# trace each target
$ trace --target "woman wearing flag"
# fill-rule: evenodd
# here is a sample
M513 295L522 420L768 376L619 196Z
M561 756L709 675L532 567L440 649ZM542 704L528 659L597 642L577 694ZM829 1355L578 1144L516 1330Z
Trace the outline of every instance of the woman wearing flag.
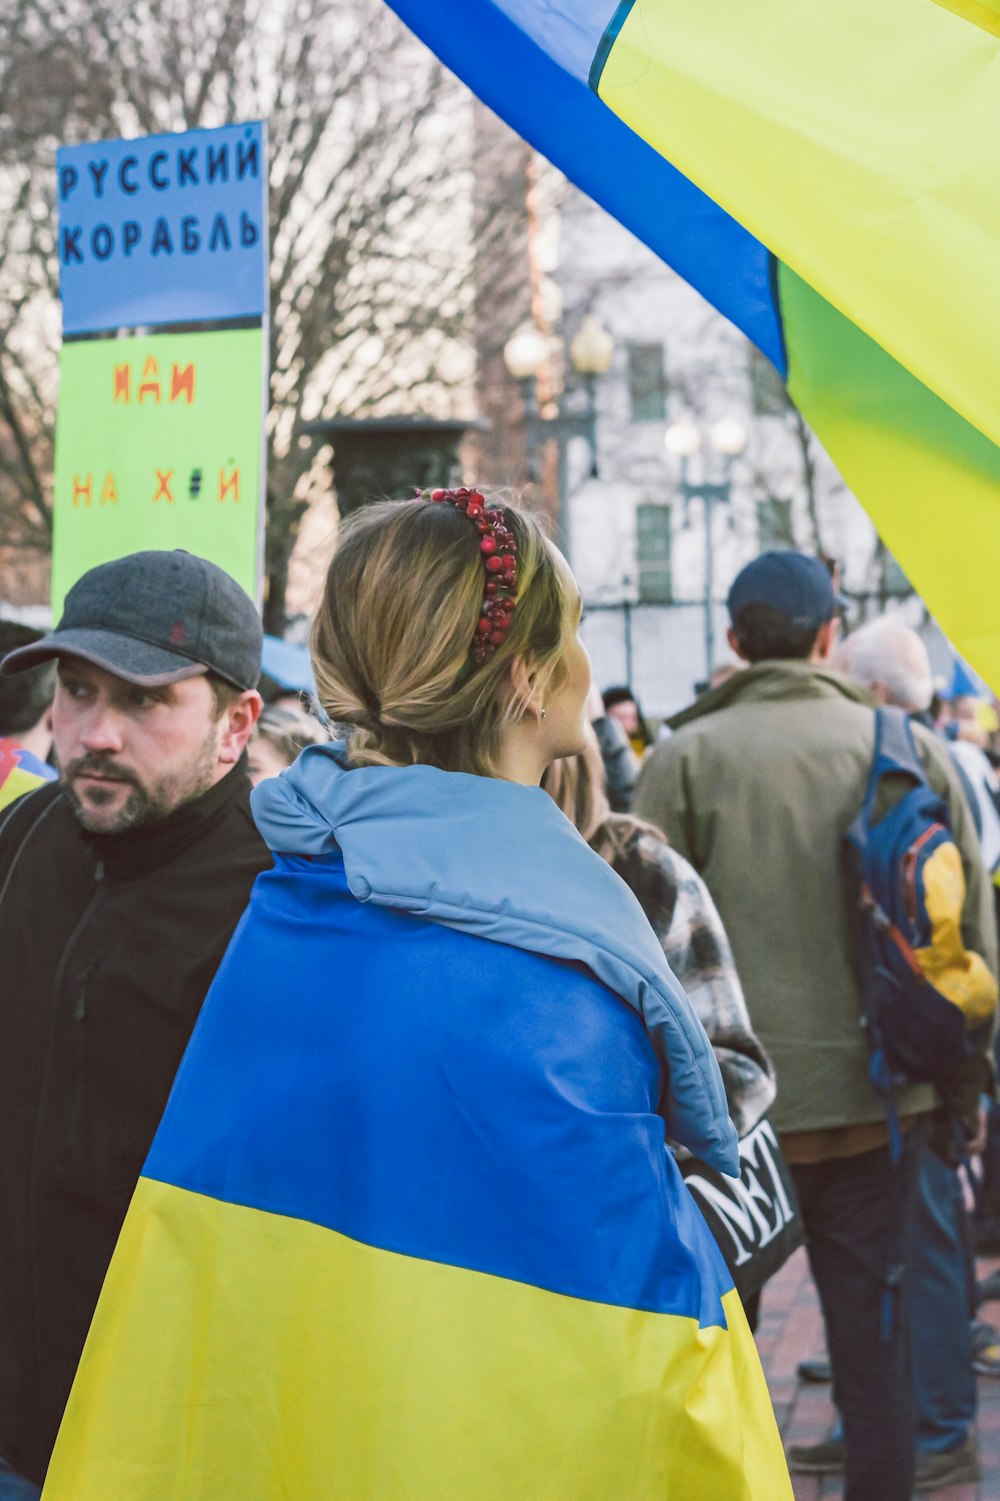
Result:
M782 1501L792 1495L760 1364L725 1266L665 1147L664 1132L723 1170L736 1171L736 1140L710 1046L635 899L538 786L549 761L582 750L590 666L579 638L580 598L566 565L526 514L465 488L372 507L344 525L313 636L320 701L345 740L306 749L291 769L254 792L254 814L276 860L261 878L204 1007L116 1250L49 1473L46 1501L576 1501Z

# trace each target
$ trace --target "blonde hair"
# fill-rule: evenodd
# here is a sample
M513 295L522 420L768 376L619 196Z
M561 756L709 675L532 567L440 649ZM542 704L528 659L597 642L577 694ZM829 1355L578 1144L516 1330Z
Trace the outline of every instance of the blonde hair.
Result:
M443 769L495 775L503 728L525 712L511 681L510 666L517 656L527 660L540 696L560 680L563 653L575 626L576 594L569 589L537 519L488 495L488 505L501 505L518 550L516 607L510 633L488 661L476 667L471 649L484 597L486 577L478 533L467 517L449 504L423 500L378 503L356 513L342 527L312 634L312 655L319 700L331 720L346 733L349 757L355 765L429 764Z

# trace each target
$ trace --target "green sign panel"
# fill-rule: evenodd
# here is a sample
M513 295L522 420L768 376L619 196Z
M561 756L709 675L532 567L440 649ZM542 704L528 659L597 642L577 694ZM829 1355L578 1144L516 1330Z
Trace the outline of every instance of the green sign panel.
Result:
M247 329L80 341L64 344L61 355L61 385L56 440L52 601L54 619L59 620L66 591L90 567L139 550L184 548L220 565L254 597L258 593L262 531L262 398L265 350L261 327Z

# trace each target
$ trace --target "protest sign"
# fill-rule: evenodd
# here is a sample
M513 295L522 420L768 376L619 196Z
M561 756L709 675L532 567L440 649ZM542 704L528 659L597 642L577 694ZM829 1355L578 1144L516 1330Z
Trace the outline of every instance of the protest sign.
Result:
M66 591L83 572L99 563L142 549L183 547L221 565L253 596L257 589L258 519L260 504L261 388L264 354L261 328L68 342L62 349L60 413L57 435L54 493L53 611L57 617Z
M62 148L58 154L59 248L64 339L56 436L52 590L53 614L58 618L66 591L89 568L137 550L183 548L223 566L254 598L260 596L263 510L263 420L267 383L267 226L266 133L260 121L219 128Z
M218 128L61 148L57 154L58 239L64 335L207 320L263 317L267 300L266 140L261 121Z

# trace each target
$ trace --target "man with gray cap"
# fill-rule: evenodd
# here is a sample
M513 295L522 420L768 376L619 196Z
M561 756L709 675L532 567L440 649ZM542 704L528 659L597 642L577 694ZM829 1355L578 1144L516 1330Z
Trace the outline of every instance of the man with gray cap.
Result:
M143 552L94 568L69 591L60 623L49 636L9 654L0 665L5 675L55 659L58 677L51 719L61 780L30 793L0 812L0 943L5 975L0 1031L0 1498L37 1495L117 1235L194 1022L257 874L271 863L250 816L244 749L260 709L261 620L250 598L220 568L187 552Z
M670 721L675 736L655 748L643 764L634 809L658 825L705 879L728 931L754 1026L776 1065L778 1092L771 1114L795 1181L807 1232L810 1261L824 1311L836 1394L844 1425L845 1501L909 1501L915 1470L914 1399L905 1298L896 1298L895 1338L888 1338L882 1319L897 1207L903 1223L912 1211L915 1168L923 1129L915 1123L935 1106L930 1086L911 1087L897 1097L909 1144L905 1168L891 1166L884 1107L870 1087L850 902L842 874L842 836L862 806L873 759L875 722L873 703L862 688L828 668L837 638L839 599L823 562L793 553L766 553L741 571L730 590L730 645L749 666ZM990 897L968 811L947 752L930 733L916 727L919 752L931 784L946 799L967 882L962 936L996 974L996 946Z

